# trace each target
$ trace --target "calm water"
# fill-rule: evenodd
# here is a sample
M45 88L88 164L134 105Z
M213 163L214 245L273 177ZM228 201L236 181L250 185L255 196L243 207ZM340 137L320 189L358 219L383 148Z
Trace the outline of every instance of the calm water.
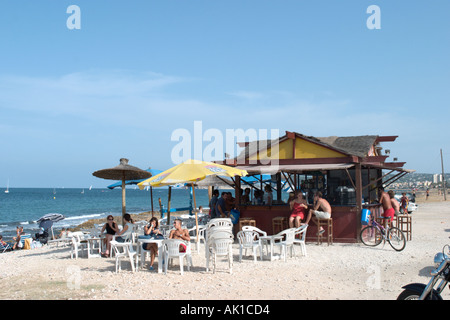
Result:
M66 188L62 189L32 188L10 188L9 193L5 195L4 190L0 190L0 234L7 239L13 235L17 226L23 226L25 231L34 235L38 227L36 220L48 213L58 213L62 214L67 218L54 224L54 228L73 227L93 218L103 218L110 214L115 215L121 215L122 205L121 189L76 189ZM151 202L150 191L135 189L126 189L126 208L128 213L139 213L151 210ZM190 203L190 189L172 189L171 208L177 208L188 207ZM155 212L159 210L159 202L157 198L161 198L162 204L167 208L168 189L153 188L153 203ZM196 205L208 207L208 191L204 189L195 189Z

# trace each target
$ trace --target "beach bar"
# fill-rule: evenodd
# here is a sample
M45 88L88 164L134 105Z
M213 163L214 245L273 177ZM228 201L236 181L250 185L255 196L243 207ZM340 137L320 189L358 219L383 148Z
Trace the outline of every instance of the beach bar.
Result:
M274 140L237 143L245 149L236 158L223 160L225 164L243 169L256 178L266 174L271 176L270 183L261 179L259 183L248 184L239 177L235 178L235 189L236 205L240 213L240 220L249 219L259 228L270 234L276 233L275 223L284 223L280 229L287 228L291 211L284 190L292 191L301 190L306 196L309 205L313 205L313 196L316 191L321 191L332 207L332 242L357 243L361 225L361 214L363 208L379 211L377 188L380 184L386 186L413 170L403 169L405 162L386 162L391 150L383 150L379 143L396 141L397 136L378 136L374 135L343 137L313 137L287 131L285 135ZM243 203L240 189L263 190L265 185L271 185L273 200L271 205ZM312 220L308 226L307 241L316 241L318 228ZM383 170L388 171L383 175Z

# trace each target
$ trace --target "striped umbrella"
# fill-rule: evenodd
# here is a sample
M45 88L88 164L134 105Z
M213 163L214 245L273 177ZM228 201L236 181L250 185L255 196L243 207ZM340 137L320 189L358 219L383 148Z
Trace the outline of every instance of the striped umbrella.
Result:
M62 220L65 219L64 215L57 213L50 213L48 214L47 214L37 220L37 223L40 223L42 221L49 220L53 222L57 222Z

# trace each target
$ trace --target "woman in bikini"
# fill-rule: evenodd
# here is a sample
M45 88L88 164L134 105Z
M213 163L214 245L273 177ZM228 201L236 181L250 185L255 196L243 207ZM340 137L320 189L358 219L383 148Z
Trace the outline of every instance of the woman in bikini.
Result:
M102 234L106 229L105 242L106 248L105 252L100 253L104 257L109 257L110 245L111 247L110 242L113 238L113 237L119 230L117 225L114 221L114 217L112 215L108 215L107 219L107 223L105 223L101 231Z
M292 213L289 219L289 228L293 228L295 224L296 229L297 228L301 225L301 221L305 218L307 211L308 208L307 203L303 196L303 193L300 191L296 191L296 195L294 199L289 203L292 211Z

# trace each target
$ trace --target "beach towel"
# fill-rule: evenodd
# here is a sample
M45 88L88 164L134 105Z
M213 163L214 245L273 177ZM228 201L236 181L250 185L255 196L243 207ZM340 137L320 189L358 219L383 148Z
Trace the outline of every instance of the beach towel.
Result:
M24 248L24 250L28 250L31 249L31 245L32 239L30 238L28 238L24 240L23 250Z

